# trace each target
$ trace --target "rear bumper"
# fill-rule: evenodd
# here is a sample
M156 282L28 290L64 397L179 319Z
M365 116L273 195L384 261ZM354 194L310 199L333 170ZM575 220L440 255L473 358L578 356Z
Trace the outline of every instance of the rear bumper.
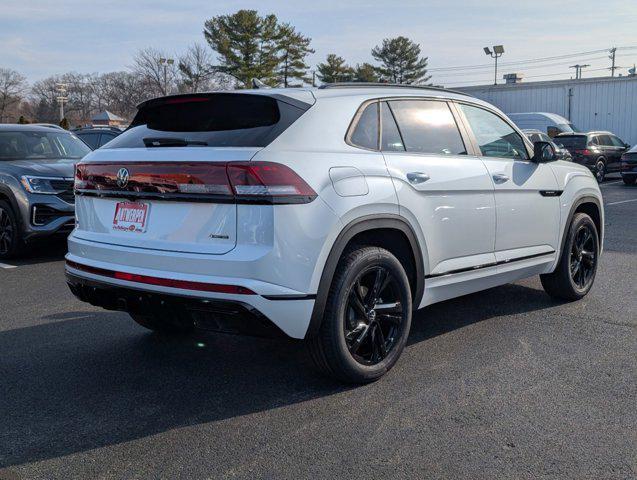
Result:
M274 338L287 336L280 328L259 311L248 304L242 302L189 297L148 291L107 284L66 273L67 282L72 293L80 300L108 310L117 310L140 315L152 315L157 313L178 312L180 316L187 315L199 329L220 332Z
M152 277L179 283L174 287L147 283L148 276L136 281L123 280L101 272L103 265L88 265L85 259L79 259L70 254L67 257L66 272L67 282L71 290L80 300L106 309L125 311L130 313L149 314L159 310L174 309L191 316L196 325L202 329L260 336L286 336L299 339L304 338L308 328L315 299L315 295L306 295L288 290L277 294L272 290L282 288L274 285L267 286L261 282L247 281L242 284L241 279L214 277L214 284L243 287L251 294L234 294L197 290L197 278L178 278L167 272L158 272ZM118 272L130 274L135 278L148 275L148 271L143 273L117 268ZM195 283L194 288L190 288L189 282Z

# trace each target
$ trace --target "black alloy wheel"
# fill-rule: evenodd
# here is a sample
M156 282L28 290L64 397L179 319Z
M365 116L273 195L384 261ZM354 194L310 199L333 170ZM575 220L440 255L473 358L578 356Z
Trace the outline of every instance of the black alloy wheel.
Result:
M12 217L7 209L4 205L0 205L0 257L4 257L13 252L16 234L16 227Z
M595 271L597 259L596 246L594 234L589 224L582 224L575 234L570 253L569 264L569 269L571 277L575 285L581 290L585 290L592 279Z
M394 347L401 336L406 322L407 313L400 300L399 286L396 279L389 270L382 266L373 266L359 274L352 285L348 297L344 326L344 334L348 350L355 360L364 365L374 365L384 360Z

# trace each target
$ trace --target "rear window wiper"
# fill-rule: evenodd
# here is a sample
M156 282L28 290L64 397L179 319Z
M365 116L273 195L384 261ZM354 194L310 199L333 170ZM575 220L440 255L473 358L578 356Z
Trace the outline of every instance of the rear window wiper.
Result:
M170 147L189 146L193 145L200 146L208 146L208 143L204 141L200 141L188 140L182 138L160 137L148 137L143 139L144 145L147 147Z

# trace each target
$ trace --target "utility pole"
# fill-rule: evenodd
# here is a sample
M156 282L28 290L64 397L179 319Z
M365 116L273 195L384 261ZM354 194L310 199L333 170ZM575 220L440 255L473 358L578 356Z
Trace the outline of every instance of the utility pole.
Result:
M56 98L60 108L60 121L64 120L64 105L68 100L68 92L67 90L68 84L64 83L56 83L55 90L58 96Z
M167 82L167 71L168 65L173 65L174 63L174 59L170 58L160 58L159 60L159 64L163 66L164 80L164 86L163 91L164 95L168 95Z
M611 67L609 68L611 71L611 77L614 77L615 70L623 67L620 67L616 66L615 60L617 47L614 47L609 50L610 54L609 57L611 60Z
M582 69L590 66L590 64L578 64L568 67L571 68L575 68L576 72L576 76L575 79L581 79L582 77Z
M490 56L495 59L494 85L497 85L497 72L498 58L502 56L504 52L504 47L501 45L493 46L493 51L491 51L489 47L484 47L483 49L486 55Z

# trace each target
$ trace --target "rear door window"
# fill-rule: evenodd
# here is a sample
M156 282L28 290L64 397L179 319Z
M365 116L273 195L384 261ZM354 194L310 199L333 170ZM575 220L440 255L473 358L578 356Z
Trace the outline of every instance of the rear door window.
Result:
M381 104L381 128L382 132L381 139L381 151L398 151L402 152L406 150L394 117L386 101Z
M95 150L99 145L99 138L100 134L98 133L79 133L81 134L77 134L80 138L83 141L93 150Z
M422 100L399 100L388 102L397 123L406 151L417 153L452 155L463 155L467 153L462 138L450 109L446 102Z
M149 145L187 146L242 147L265 147L297 120L311 105L280 95L276 97L258 94L228 93L214 93L164 97L143 103L129 129L109 142L104 148L143 148Z
M378 150L379 126L378 102L375 102L368 105L362 112L350 137L350 141L353 145L367 149Z
M600 145L610 147L608 146L613 146L613 144L609 135L600 135L599 134L598 139Z

